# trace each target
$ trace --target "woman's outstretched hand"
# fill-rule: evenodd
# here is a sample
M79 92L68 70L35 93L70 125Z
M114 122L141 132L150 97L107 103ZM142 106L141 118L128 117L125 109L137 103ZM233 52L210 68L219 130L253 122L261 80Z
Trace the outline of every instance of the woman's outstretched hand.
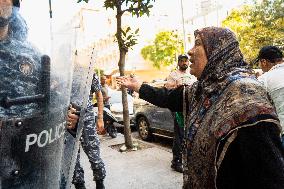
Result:
M142 82L138 81L136 77L124 76L120 76L122 77L117 77L116 80L118 84L118 85L123 86L136 92L139 92L139 90L142 84Z

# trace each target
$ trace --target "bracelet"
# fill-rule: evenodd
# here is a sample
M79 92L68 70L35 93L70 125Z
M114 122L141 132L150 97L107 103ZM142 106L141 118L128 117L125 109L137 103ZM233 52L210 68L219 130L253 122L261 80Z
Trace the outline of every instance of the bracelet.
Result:
M101 115L99 116L98 114L97 118L99 119L103 119L103 116Z

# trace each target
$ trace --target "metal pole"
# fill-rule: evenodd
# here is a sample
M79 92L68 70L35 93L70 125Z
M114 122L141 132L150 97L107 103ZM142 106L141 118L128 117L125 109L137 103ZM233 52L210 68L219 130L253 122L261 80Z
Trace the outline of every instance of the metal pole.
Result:
M50 56L52 56L53 52L53 36L52 21L52 7L51 0L49 0L49 9L50 23L50 29L49 27L50 31L50 41L51 39L50 44Z
M185 29L184 17L183 6L183 0L181 0L181 7L182 19L183 33L183 38L184 48L184 52L186 52L187 48L186 36Z
M52 18L52 11L51 4L51 0L49 0L49 8L50 18Z

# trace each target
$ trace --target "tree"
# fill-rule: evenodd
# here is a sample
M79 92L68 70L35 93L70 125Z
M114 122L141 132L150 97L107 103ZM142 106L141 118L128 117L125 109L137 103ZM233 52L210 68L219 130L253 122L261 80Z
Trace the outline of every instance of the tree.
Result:
M264 0L260 3L254 2L254 6L243 6L240 10L236 10L232 11L230 15L223 21L222 25L230 28L235 32L240 43L240 47L247 61L250 62L255 59L261 47L268 45L275 45L284 48L284 10L283 12L284 4L284 0Z
M181 38L179 36L176 31L164 31L157 34L154 41L149 45L144 47L141 51L141 53L144 59L149 60L153 63L153 66L159 69L163 66L168 66L173 64L176 62L176 58L178 54L184 53L183 50L183 42Z
M142 17L145 14L149 16L150 10L153 6L151 3L156 1L154 0L104 0L104 6L106 9L110 8L114 10L116 8L117 30L115 35L118 43L120 54L118 65L119 66L120 76L125 76L125 57L128 49L137 44L136 36L138 35L139 29L132 31L130 27L127 27L124 31L122 28L122 17L125 12L128 12L132 14L132 16ZM123 114L124 130L125 144L128 149L133 149L133 144L131 134L129 114L127 99L127 91L125 87L122 87L122 92ZM78 3L82 1L88 2L90 0L78 0Z

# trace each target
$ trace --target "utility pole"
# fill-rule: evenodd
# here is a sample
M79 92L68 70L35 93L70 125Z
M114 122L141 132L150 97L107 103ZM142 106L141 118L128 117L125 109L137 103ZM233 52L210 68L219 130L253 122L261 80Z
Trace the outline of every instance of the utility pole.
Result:
M183 36L184 50L184 54L187 50L187 44L186 39L185 24L184 17L183 4L183 0L181 0L181 7L182 21L183 32Z
M50 25L50 29L49 27L50 31L50 41L51 39L50 44L50 55L54 54L53 53L53 36L52 21L52 4L51 0L49 0L49 11Z

